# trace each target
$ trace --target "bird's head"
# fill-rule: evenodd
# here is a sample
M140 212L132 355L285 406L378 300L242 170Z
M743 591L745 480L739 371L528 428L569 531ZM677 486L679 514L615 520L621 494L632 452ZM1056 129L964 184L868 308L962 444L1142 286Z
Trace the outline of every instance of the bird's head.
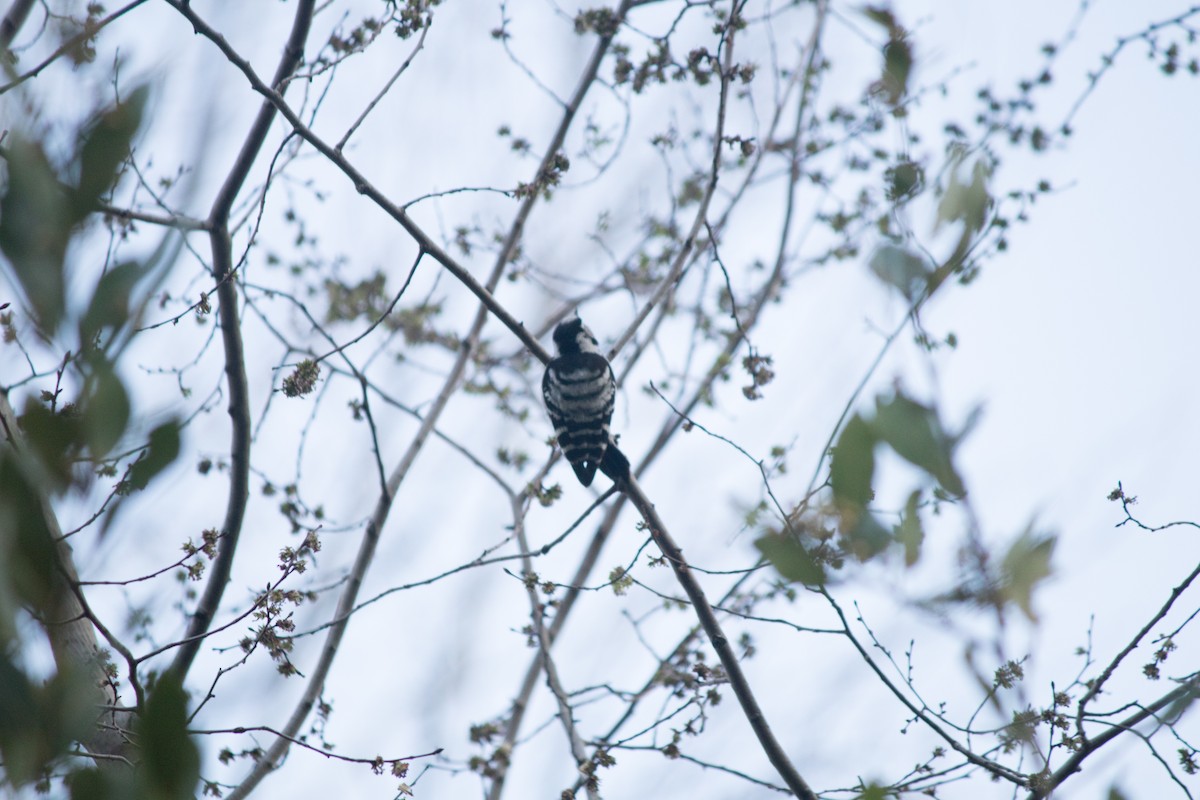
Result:
M577 353L598 352L598 341L588 328L583 324L581 318L575 317L558 325L554 331L553 338L559 355L569 355Z

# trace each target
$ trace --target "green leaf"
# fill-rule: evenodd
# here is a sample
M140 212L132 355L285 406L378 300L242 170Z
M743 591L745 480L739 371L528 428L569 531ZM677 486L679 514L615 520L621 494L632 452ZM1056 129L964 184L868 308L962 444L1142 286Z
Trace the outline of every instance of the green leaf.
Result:
M919 490L911 493L908 499L900 522L896 527L893 534L896 541L904 546L906 566L912 567L919 559L921 548L925 535L919 513L919 507L921 494Z
M1056 544L1055 536L1035 534L1030 527L1025 530L1011 546L1002 561L1001 568L1003 579L1002 597L1006 601L1015 603L1032 622L1039 621L1032 607L1033 592L1037 585L1053 573L1050 563Z
M124 262L109 270L98 282L90 304L79 324L80 342L84 347L91 346L97 335L106 329L117 329L124 325L129 318L129 306L134 287L146 272L146 267L136 262Z
M67 775L65 780L70 792L71 800L115 800L120 797L130 797L131 792L119 790L116 785L115 774L111 772L103 772L98 769L88 768L76 770Z
M146 789L146 796L168 800L191 800L199 775L200 759L198 749L187 733L187 696L178 679L171 673L161 677L147 701L139 726L143 758L139 766L141 778Z
M40 778L69 747L71 742L85 736L95 722L94 705L96 698L93 688L81 669L73 669L70 664L47 680L42 677L32 679L4 653L0 651L0 756L4 764L4 777L18 786Z
M877 277L897 290L908 300L913 300L924 290L931 270L924 260L904 248L889 244L878 248L872 256L869 265Z
M878 521L875 516L863 507L844 508L841 513L841 527L846 546L860 561L865 561L877 555L889 546L893 540L891 532Z
M830 471L830 480L834 498L840 505L864 506L873 498L872 483L875 466L874 448L878 442L871 426L856 413L848 422L839 437L832 455Z
M147 451L132 467L129 480L136 489L144 489L151 479L172 463L177 457L180 451L180 427L177 420L173 420L157 427L150 433Z
M129 93L124 101L100 114L82 135L79 147L80 173L74 205L75 220L81 220L93 211L97 202L111 187L115 181L119 167L129 154L132 140L140 126L149 88L143 84Z
M755 545L774 566L785 579L792 581L798 581L808 585L821 585L825 583L826 577L823 567L815 561L807 550L794 536L778 533L769 533L756 540Z
M873 782L866 786L862 792L854 800L889 800L897 795L883 787Z
M97 458L104 456L115 446L125 432L130 416L130 404L126 390L110 364L103 362L97 363L88 381L90 388L83 408L83 424L91 456Z
M64 258L73 225L68 200L40 144L12 136L7 159L8 182L0 206L0 248L9 260L41 328L49 334L55 331L65 312Z
M965 494L965 487L952 463L952 452L957 440L946 433L935 411L898 393L889 399L877 398L877 412L873 424L876 434L903 458L933 476L949 494L960 497Z
M883 49L884 63L881 77L876 85L882 90L888 103L893 106L898 106L906 94L913 63L913 55L907 32L887 6L870 6L863 9L864 16L886 30L888 40Z
M44 480L43 486L48 490L62 490L71 482L73 465L83 441L83 432L80 417L74 413L56 413L32 399L27 402L19 423L39 467L38 476Z
M884 67L882 79L888 94L888 100L893 105L898 105L907 93L907 88L913 63L913 58L911 46L901 30L884 46Z

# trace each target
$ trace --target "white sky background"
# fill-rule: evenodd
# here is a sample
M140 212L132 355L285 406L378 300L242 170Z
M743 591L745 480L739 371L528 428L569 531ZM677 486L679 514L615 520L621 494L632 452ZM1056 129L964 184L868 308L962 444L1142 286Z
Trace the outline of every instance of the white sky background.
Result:
M1197 517L1200 429L1196 416L1200 275L1195 243L1200 82L1182 73L1168 80L1134 43L1078 113L1069 145L1039 157L1007 150L997 184L1030 187L1042 177L1061 190L1039 199L1027 224L1013 227L1008 253L992 261L972 286L946 288L921 316L931 334L955 333L959 348L934 357L943 412L954 423L982 403L983 419L962 449L959 464L990 538L1004 542L1029 524L1060 533L1055 579L1037 595L1039 627L1016 620L1009 633L1010 656L1032 651L1027 688L1043 704L1049 681L1071 678L1093 613L1095 650L1105 660L1129 638L1200 557L1194 528L1150 534L1114 527L1121 509L1104 498L1119 480L1142 500L1137 509L1150 524ZM466 728L504 711L532 654L523 644L529 606L519 582L489 567L375 604L351 625L326 693L336 708L326 734L345 755L390 757L442 747L457 759L472 755ZM396 200L460 185L512 186L536 166L510 157L492 132L505 121L539 150L558 114L511 66L487 35L500 16L490 3L450 4L439 10L424 53L364 127L358 165ZM864 258L811 274L753 338L782 368L758 404L739 400L736 379L697 420L763 458L774 444L790 445L789 474L773 486L785 497L799 497L841 407L904 308L869 276ZM897 774L926 755L933 742L923 730L897 735L905 716L845 645L758 626L758 656L745 665L770 721L804 776L819 790ZM170 9L152 2L101 38L101 53L121 39L131 74L151 66L165 78L153 133L155 166L164 173L208 143L191 213L201 216L258 106L247 85ZM967 124L980 84L1009 94L1016 78L1037 74L1040 44L1059 40L1076 12L1075 3L902 2L896 14L915 31L920 84L965 68L945 101L928 98L912 121L932 142L947 115ZM505 500L460 458L435 441L417 460L427 479L402 489L362 597L468 561L505 536ZM722 443L694 432L677 440L644 483L693 563L724 570L752 563L754 531L739 532L741 511L761 496L757 469ZM949 586L954 554L931 534L929 564L908 576L895 558L844 588L843 603L859 598L878 635L899 655L917 637L916 676L929 695L969 709L979 696L962 667L963 631L936 629L928 617L897 611L893 591L918 599ZM222 519L225 476L196 480L193 461L185 461L126 513L104 544L77 546L92 577L130 574L173 558L179 541ZM622 175L536 211L524 237L530 256L548 269L600 269L608 259L588 235L601 208L612 209L615 242L662 193L659 177L634 192ZM330 169L308 166L330 199L316 206L298 184L289 189L326 252L347 254L349 275L386 267L390 289L400 285L415 253L397 229ZM577 688L627 672L629 684L641 683L651 662L620 613L641 614L655 602L636 591L624 601L605 591L586 595L556 648L567 683ZM369 514L377 484L361 428L341 424L352 387L332 384L303 462L305 480L339 523ZM1096 2L1042 97L1042 120L1057 123L1117 38L1184 9L1178 2ZM603 774L605 797L732 798L780 795L656 754L617 753L618 767ZM303 680L277 681L261 658L230 676L198 726L282 725ZM259 795L392 797L395 782L294 749L284 770L266 781ZM1096 757L1060 796L1103 797L1115 779L1132 799L1183 796L1133 738ZM266 75L272 71L292 10L271 4L199 9ZM252 502L227 603L269 576L274 551L294 541L252 479ZM548 16L544 6L514 9L514 47L565 96L584 59L574 38L544 36L523 27ZM684 751L772 779L728 690L704 737L683 742ZM508 798L556 797L573 775L555 723L516 758ZM530 449L539 464L548 427L537 415L523 429L456 398L443 426L466 441ZM278 398L256 442L254 465L282 484L293 475L297 432L314 404ZM876 59L855 33L835 18L825 47L838 65L825 92L849 105L878 69ZM515 204L498 196L468 195L418 207L415 217L431 231L508 222ZM662 364L653 358L626 388L614 421L633 454L645 449L666 411L640 390ZM549 541L589 499L561 463L550 476L566 489L554 513L530 513L532 541ZM884 361L872 389L900 381L918 395L930 389L929 362L905 343ZM260 324L247 322L254 419L258 419L278 356ZM315 585L328 584L352 561L358 528L326 534ZM192 451L219 457L228 440L223 400L187 434ZM317 130L334 139L373 88L333 95L318 117ZM476 778L434 772L417 784L418 797L478 797ZM625 517L590 582L630 560L643 538ZM195 342L187 319L172 338L149 341L139 364L174 364ZM460 313L474 304L428 261L414 284ZM587 526L538 566L545 578L567 581L591 528ZM584 311L602 340L617 335L633 311L623 298ZM264 244L249 278L276 280L261 264L264 252L287 247L279 199L264 218ZM415 403L430 399L441 377L397 369L396 394ZM755 243L752 216L722 256L730 263L767 256L774 242ZM395 463L416 427L397 414L386 414L384 464ZM139 410L151 416L178 405L172 378L153 378ZM380 86L391 66L351 61L336 85ZM674 643L683 615L657 615L642 632L662 650ZM499 295L531 324L551 309L502 284ZM1008 797L1012 791L981 779L942 791L942 797ZM194 374L192 408L218 381L219 363L210 356ZM813 600L778 609L803 625L829 622ZM235 653L203 653L192 675L197 688ZM526 736L553 714L542 689L525 723ZM606 729L609 717L584 705L579 713L588 733ZM1166 674L1183 674L1191 652L1186 632ZM317 641L309 638L294 658L302 673L315 660ZM3 383L24 368L11 351L0 351ZM392 66L411 51L411 43L380 44ZM499 353L517 347L495 323L487 331ZM163 641L178 633L171 610L157 612ZM206 777L239 778L214 768L215 744L207 744ZM125 598L115 592L104 599L114 620L124 614ZM877 32L848 6L838 7L859 30ZM669 577L641 569L639 575L674 593ZM445 361L417 350L413 360L442 370ZM56 77L65 99L78 91L67 73ZM567 185L591 173L575 159ZM491 266L486 253L470 264L478 276ZM276 135L257 163L260 180ZM705 584L715 598L726 584L714 579ZM1139 678L1113 687L1145 688ZM210 109L198 125L194 105ZM311 618L328 617L328 601Z

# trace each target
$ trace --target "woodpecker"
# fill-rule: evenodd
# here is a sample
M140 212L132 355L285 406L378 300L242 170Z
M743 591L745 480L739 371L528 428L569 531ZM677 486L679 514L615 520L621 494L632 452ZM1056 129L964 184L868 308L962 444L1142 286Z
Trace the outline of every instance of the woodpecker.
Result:
M599 352L597 340L577 316L557 326L553 335L558 355L547 365L542 384L544 400L551 419L559 446L583 486L590 486L598 467L617 481L617 471L628 471L628 463L610 442L609 428L614 406L615 382L611 367L606 358ZM614 463L624 466L613 468Z

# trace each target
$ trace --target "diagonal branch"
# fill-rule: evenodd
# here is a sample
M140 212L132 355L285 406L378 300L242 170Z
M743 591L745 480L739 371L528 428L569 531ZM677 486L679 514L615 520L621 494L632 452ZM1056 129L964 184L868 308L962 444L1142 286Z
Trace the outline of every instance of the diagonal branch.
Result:
M1068 778L1080 770L1082 762L1103 746L1118 736L1131 730L1137 725L1152 717L1156 716L1157 712L1174 704L1195 698L1200 692L1200 674L1194 674L1175 689L1116 724L1101 735L1085 740L1077 751L1059 768L1049 775L1036 780L1027 800L1042 800L1048 797Z
M1077 704L1076 721L1077 733L1085 744L1089 741L1084 730L1083 722L1087 704L1101 693L1103 687L1126 657L1135 650L1155 625L1165 617L1179 598L1200 575L1200 565L1197 565L1181 584L1175 587L1167 600L1159 610L1113 659L1096 679L1090 682L1088 690Z
M651 536L673 569L677 579L689 598L707 636L728 676L730 684L749 723L769 760L791 791L802 800L816 800L816 795L800 775L775 737L751 689L735 653L702 589L679 548L659 517L654 507L631 474L625 481L622 490L638 510L649 527Z
M0 23L0 48L6 49L10 47L14 38L24 24L34 4L34 0L15 0Z

